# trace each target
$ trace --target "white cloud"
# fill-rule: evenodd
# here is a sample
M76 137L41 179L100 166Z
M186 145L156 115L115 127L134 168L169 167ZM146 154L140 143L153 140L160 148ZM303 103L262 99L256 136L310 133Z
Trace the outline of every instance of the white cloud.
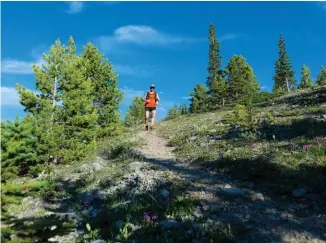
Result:
M1 68L1 73L12 74L33 74L32 65L37 64L35 65L41 66L39 65L45 64L45 60L41 59L34 61L23 61L12 59L6 59L8 60L3 60Z
M191 96L185 96L180 98L183 98L181 99L187 100L191 99Z
M12 87L1 87L1 106L20 106L19 100L19 96L18 93L16 89Z
M73 1L69 2L67 2L68 6L68 8L67 13L72 14L78 13L82 11L82 10L85 6L83 2Z
M219 41L223 42L224 41L231 40L235 40L240 38L244 39L248 39L250 37L246 34L236 33L227 33L229 34L225 34L220 37L217 37Z
M95 42L99 45L102 50L106 51L110 51L116 49L118 45L125 44L134 44L142 46L146 46L150 45L154 46L158 46L174 44L179 44L193 42L197 42L205 39L198 38L186 37L168 34L169 33L164 33L150 26L142 25L126 25L128 26L123 26L119 28L115 29L113 35L107 36L101 36L97 38Z

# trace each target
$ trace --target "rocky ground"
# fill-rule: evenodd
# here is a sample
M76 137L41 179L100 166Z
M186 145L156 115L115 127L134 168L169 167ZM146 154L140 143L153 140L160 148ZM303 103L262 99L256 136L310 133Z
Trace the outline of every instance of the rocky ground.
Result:
M321 105L303 108L297 104L287 105L282 104L277 107L267 107L265 111L270 111L276 118L276 122L261 132L266 134L261 138L260 131L254 134L232 128L222 118L231 112L223 111L186 117L169 122L161 122L153 132L132 131L124 138L107 142L97 156L81 163L53 166L36 178L19 178L2 188L2 194L11 198L2 197L2 213L1 236L3 242L58 242L62 243L75 242L187 242L191 243L226 242L326 242L326 224L324 182L325 150L323 146L325 131L324 118L319 115Z

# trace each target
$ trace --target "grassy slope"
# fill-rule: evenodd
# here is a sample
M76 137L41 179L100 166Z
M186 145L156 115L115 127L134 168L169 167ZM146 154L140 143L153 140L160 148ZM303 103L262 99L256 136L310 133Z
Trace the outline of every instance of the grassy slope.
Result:
M168 139L171 145L177 147L175 151L179 160L189 161L220 173L230 173L236 179L259 182L271 196L290 196L293 189L302 186L310 187L311 191L323 194L325 199L326 179L326 121L320 118L320 112L325 109L326 97L326 87L312 91L291 94L266 103L257 105L254 110L255 114L267 111L275 117L276 121L263 125L256 124L254 129L232 129L232 125L226 124L225 115L233 111L219 111L183 117L168 121L161 122L158 127L159 132Z
M216 242L228 242L236 232L230 232L211 225L205 226L209 214L193 223L194 212L199 205L196 199L188 196L185 192L191 182L182 180L176 174L151 166L143 170L138 181L125 179L133 175L128 163L141 159L131 152L137 139L128 143L136 131L132 130L125 138L110 140L103 143L100 150L101 154L114 158L103 162L92 159L77 164L53 166L49 169L50 173L38 179L21 178L2 187L2 217L6 219L2 227L2 235L6 241L15 242L31 242L36 239L41 243L54 236L64 236L77 227L85 232L82 238L97 239L113 240L119 238L119 242L129 242L133 239L141 239L141 242L188 242L197 237L206 238L200 242L209 242L209 238ZM307 97L294 96L287 100L281 99L272 106L272 102L256 107L256 111L269 110L277 119L274 124L269 124L264 127L257 127L257 131L245 134L237 131L229 133L230 126L222 119L232 111L221 111L184 117L169 121L159 123L157 128L161 135L167 138L176 149L177 158L181 161L186 160L218 173L229 173L235 178L245 183L254 181L259 183L268 195L286 199L290 198L292 190L298 186L308 186L317 194L324 194L326 157L325 146L316 144L314 137L326 135L325 121L320 121L318 117L326 94L325 90L318 90L319 98L318 105L310 105L316 94L310 92ZM174 218L183 222L192 221L178 228L166 230L157 223L168 218ZM81 196L86 192L90 195L98 195L110 191L114 192L107 197L85 206L89 198ZM72 213L81 218L76 226L76 221L66 218L58 217L56 213ZM144 212L151 214L157 214L158 218L153 222L144 220ZM167 189L172 195L167 199L162 198L161 189ZM18 215L29 212L31 216L19 219ZM305 144L312 145L307 152L302 149ZM117 194L113 190L121 185L125 185ZM192 226L203 223L203 227L196 229ZM305 102L309 105L306 107L295 107ZM118 222L130 222L119 228ZM142 191L141 186L151 186L148 190ZM91 226L90 232L85 228L88 222ZM92 208L98 212L94 218ZM100 166L99 170L90 169ZM135 226L141 228L131 230ZM47 214L54 211L54 215ZM139 190L140 194L135 194Z

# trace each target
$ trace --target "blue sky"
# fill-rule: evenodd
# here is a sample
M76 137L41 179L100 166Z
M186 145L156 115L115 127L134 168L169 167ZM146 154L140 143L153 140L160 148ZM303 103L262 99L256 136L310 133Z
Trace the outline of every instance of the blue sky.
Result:
M125 91L125 99L121 106L122 115L135 96L143 94L153 82L156 86L162 101L158 110L158 118L162 118L174 104L188 104L187 96L197 83L205 83L207 75L208 35L208 28L210 21L215 24L218 38L221 42L221 53L223 57L224 66L233 54L242 54L253 68L257 78L263 88L270 91L273 85L274 64L278 54L277 42L280 34L284 35L288 53L291 59L297 80L299 80L302 64L310 66L313 79L315 79L322 65L326 66L326 2L1 2L2 42L1 63L1 110L2 120L13 119L16 114L25 115L14 88L16 81L31 90L36 90L31 64L41 62L41 54L47 51L57 38L66 43L71 34L79 49L89 41L93 42L113 64L114 68L119 74L119 87Z

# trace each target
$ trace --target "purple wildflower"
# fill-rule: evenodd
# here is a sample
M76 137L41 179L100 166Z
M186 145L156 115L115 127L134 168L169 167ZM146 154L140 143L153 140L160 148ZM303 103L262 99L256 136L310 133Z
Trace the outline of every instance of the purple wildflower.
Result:
M90 202L88 201L86 201L82 204L86 207L88 207L90 204Z
M158 220L158 218L157 214L154 214L154 216L153 214L151 218L154 222L157 218Z
M311 145L307 145L307 144L303 146L304 151L308 151L311 147Z
M223 152L219 152L218 157L220 158L218 159L223 159L224 155L224 153Z
M147 221L151 221L151 218L149 214L145 212L144 215L144 220Z

